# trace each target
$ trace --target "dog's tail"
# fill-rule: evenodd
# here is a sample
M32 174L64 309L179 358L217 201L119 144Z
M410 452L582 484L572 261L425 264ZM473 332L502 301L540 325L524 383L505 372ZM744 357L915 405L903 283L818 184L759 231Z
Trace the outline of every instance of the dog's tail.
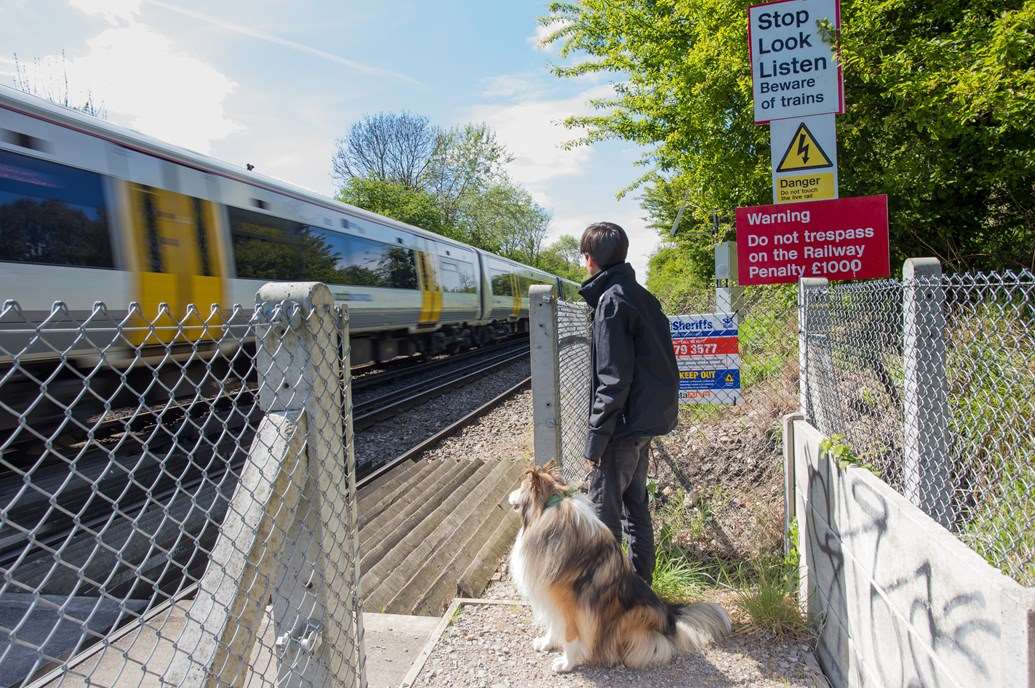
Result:
M732 630L731 620L726 611L718 604L702 602L685 605L678 605L673 608L676 618L675 636L672 640L678 651L685 653L702 648L730 634Z

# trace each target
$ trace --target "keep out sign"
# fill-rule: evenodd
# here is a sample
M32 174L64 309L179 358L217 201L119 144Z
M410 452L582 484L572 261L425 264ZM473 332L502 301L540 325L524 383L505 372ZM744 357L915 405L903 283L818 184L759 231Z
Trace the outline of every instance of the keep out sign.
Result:
M825 277L831 280L871 279L890 276L887 195L877 195L798 203L737 208L736 214L739 284L752 285L795 282L802 277Z

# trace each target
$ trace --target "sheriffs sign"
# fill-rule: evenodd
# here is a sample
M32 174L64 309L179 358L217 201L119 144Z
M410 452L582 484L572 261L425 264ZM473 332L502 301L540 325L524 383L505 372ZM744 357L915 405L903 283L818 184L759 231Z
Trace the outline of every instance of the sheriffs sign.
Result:
M841 70L832 41L840 27L839 0L782 0L750 7L748 32L752 71L755 123L765 123L778 119L844 112Z
M740 364L737 321L735 314L725 313L670 315L671 337L679 371L679 402L692 404L705 403L734 404L740 400Z

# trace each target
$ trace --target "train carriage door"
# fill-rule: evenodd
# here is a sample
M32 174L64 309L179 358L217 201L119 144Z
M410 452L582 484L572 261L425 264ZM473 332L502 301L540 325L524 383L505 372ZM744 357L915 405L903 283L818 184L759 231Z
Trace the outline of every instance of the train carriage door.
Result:
M135 262L135 295L142 308L142 321L155 322L155 333L140 332L133 344L152 344L195 341L210 336L204 324L218 324L207 316L213 303L222 303L225 284L219 250L218 214L213 203L151 186L129 183L127 188ZM199 316L183 322L188 304L196 304ZM168 304L170 314L156 321L160 303Z
M435 324L439 321L443 305L443 298L442 291L437 278L434 265L430 253L419 249L416 253L416 257L421 293L421 307L418 324L425 325Z

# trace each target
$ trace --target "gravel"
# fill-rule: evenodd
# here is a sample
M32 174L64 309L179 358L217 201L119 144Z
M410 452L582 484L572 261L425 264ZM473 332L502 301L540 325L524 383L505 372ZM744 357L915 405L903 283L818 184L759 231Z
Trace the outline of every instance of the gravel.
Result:
M641 688L646 687L727 688L787 688L824 686L808 642L801 640L782 640L741 631L703 652L677 658L669 666L637 672L623 667L612 668L583 666L568 674L554 674L550 667L556 653L538 653L532 649L532 640L536 634L529 607L505 604L465 604L441 637L414 683L412 688L523 688L528 686Z
M532 416L532 396L530 388L518 393L423 454L423 460L442 460L475 457L487 460L502 458L519 458L531 460L533 449Z
M452 390L403 413L357 433L355 440L357 465L367 470L374 468L396 457L515 385L529 376L530 367L527 359L509 365L469 384ZM530 422L524 421L523 428L531 428ZM501 409L496 409L491 415L497 416ZM532 414L529 408L528 417Z

